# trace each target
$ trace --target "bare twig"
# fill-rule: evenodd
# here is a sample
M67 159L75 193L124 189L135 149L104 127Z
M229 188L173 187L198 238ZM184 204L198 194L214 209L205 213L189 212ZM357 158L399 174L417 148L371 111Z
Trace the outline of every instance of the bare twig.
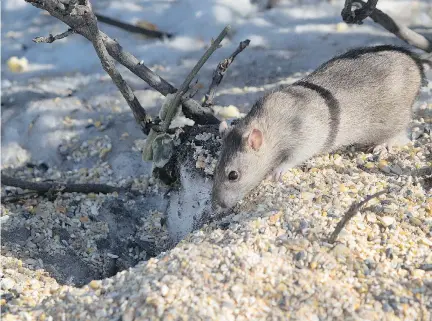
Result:
M178 107L183 96L189 88L190 84L196 75L204 64L219 46L221 42L230 30L231 26L226 26L199 60L192 70L188 75L171 101L167 102L167 106L163 108L162 112L163 116L161 116L163 122L161 128L162 132L166 132L168 130L172 120L176 114ZM155 129L151 129L146 141L146 145L143 154L143 160L151 160L153 156L152 145L154 140L158 135Z
M143 132L148 134L150 130L150 121L148 118L144 109L139 102L133 91L121 75L115 66L113 58L108 53L97 25L97 21L95 16L92 11L90 6L86 6L80 5L75 8L76 12L82 16L88 28L92 43L105 71L107 72L127 102L131 109L138 124L140 125Z
M98 22L100 22L120 28L125 30L129 32L136 33L144 35L148 37L157 38L165 38L163 37L171 38L172 34L155 30L153 30L133 25L126 23L120 21L97 13L95 13L96 19L97 17Z
M8 195L1 197L1 203L5 204L8 203L12 203L19 202L25 200L32 198L30 197L38 196L40 193L33 191L31 192L21 193L13 195Z
M8 186L17 187L23 189L36 191L40 193L55 192L73 193L74 192L87 194L90 193L111 193L116 192L121 193L129 190L127 188L119 187L112 186L103 184L67 184L55 182L32 182L19 179L8 176L1 173L1 184Z
M369 196L368 196L362 201L358 203L353 203L340 221L331 235L328 242L333 244L336 240L338 236L341 231L352 217L354 217L361 208L363 206L372 199L384 194L388 192L389 191L385 190L373 194Z
M153 88L165 96L170 93L174 93L178 90L168 82L151 70L130 53L124 50L119 43L112 39L99 30L105 46L109 54L116 60L127 68L133 73L142 79ZM38 8L45 10L53 16L66 24L76 32L80 34L92 42L92 38L83 18L76 14L71 14L75 5L63 4L61 0L24 0ZM194 100L186 98L182 99L183 111L186 117L193 119L197 124L218 124L219 120L214 116L210 110L201 107L199 103Z
M203 55L186 78L180 87L173 100L172 105L168 107L166 117L164 121L164 125L163 128L165 132L168 129L173 117L176 113L178 105L182 96L189 88L189 86L192 81L204 64L219 46L222 41L225 37L231 28L228 24L222 31Z
M97 20L88 1L82 1L86 4L76 4L72 7L67 7L63 2L56 10L70 11L69 18L70 16L72 21L81 20L80 29L85 29L89 40L91 41L102 64L103 69L108 73L112 80L118 88L130 107L138 124L146 135L150 130L150 122L143 107L141 105L130 87L123 78L116 68L113 59L108 53L97 25ZM37 5L41 5L45 8L46 4L36 0ZM49 40L55 41L55 38L50 35ZM79 30L72 27L77 24L70 24L73 30Z
M198 83L199 78L197 77L194 85L190 86L188 92L188 96L189 98L193 98L202 86L203 85L199 84Z
M213 99L215 94L216 88L221 82L228 68L234 60L236 56L240 53L249 45L250 41L251 40L247 39L242 41L237 48L233 54L219 63L213 74L212 82L206 95L204 101L202 105L204 107L208 107L213 105Z
M377 0L368 0L367 2L360 0L346 0L344 9L343 9L341 14L344 21L348 23L356 23L360 24L365 18L370 17L374 22L379 24L387 30L402 40L411 45L427 52L432 52L432 40L428 39L422 35L416 32L396 21L387 14L376 8ZM361 4L361 9L356 9L353 13L351 10L353 2Z
M51 43L57 40L63 39L64 38L76 32L72 29L68 29L68 30L58 35L53 36L52 34L48 34L50 35L47 37L37 37L32 40L36 43Z
M352 6L353 0L346 0L345 3L344 7L341 13L344 22L348 23L349 24L362 24L364 19L365 19L371 15L375 9L377 4L378 0L369 0L360 8L353 11L352 10Z
M428 39L424 36L397 22L388 15L378 9L376 9L371 13L370 17L373 21L379 24L393 34L402 40L411 45L419 49L423 50L427 52L432 52L432 41Z

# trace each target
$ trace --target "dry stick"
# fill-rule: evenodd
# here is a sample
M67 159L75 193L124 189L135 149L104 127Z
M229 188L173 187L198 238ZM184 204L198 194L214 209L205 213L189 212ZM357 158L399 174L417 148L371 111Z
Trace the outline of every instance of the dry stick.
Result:
M1 184L8 186L17 187L23 189L36 191L40 193L46 193L51 191L58 192L70 193L74 192L87 194L90 193L109 193L118 192L118 193L127 191L129 189L125 188L118 187L102 184L66 184L54 182L40 182L36 183L15 178L2 174L1 175Z
M156 30L153 30L138 26L133 25L126 23L120 21L97 13L95 13L96 19L97 17L98 22L100 22L120 28L125 30L129 32L135 33L142 34L148 37L157 38L165 38L163 37L171 38L172 34Z
M58 35L53 36L52 34L48 34L50 35L47 37L37 37L32 40L36 43L51 43L57 40L63 39L64 38L74 33L75 33L75 31L71 29L68 29L68 30Z
M352 6L353 0L346 0L345 3L344 7L341 13L343 20L347 23L362 24L364 19L365 19L371 15L375 9L377 4L378 0L368 0L360 9L356 9L353 13L352 10Z
M116 60L137 76L142 79L153 88L165 96L170 93L174 93L178 90L168 82L151 70L130 53L124 50L120 44L106 35L105 33L99 31L105 46L109 54ZM91 41L91 37L88 29L83 21L83 18L77 15L71 15L70 10L66 10L64 4L59 0L24 0L38 8L45 10L53 16L71 27L75 32L80 34ZM201 107L199 103L192 99L182 98L183 111L186 117L193 119L197 124L218 124L219 121L210 110Z
M102 37L97 26L97 21L91 9L90 5L74 5L73 12L68 15L73 21L80 20L80 28L85 29L89 39L92 43L101 62L103 68L109 75L125 99L132 111L136 121L144 133L148 134L151 124L144 109L139 102L131 88L123 78L116 68L113 59L108 53L102 40ZM63 4L56 9L60 10L59 8L65 8ZM39 5L45 2L37 2ZM77 24L71 22L71 26ZM80 30L72 28L77 32ZM85 3L89 4L86 0ZM46 7L42 4L44 8Z
M32 197L39 195L43 193L39 193L34 191L33 192L29 192L12 195L8 195L1 197L1 203L5 204L8 203L13 203L28 199L29 199Z
M396 21L388 15L375 7L377 0L369 0L367 3L361 0L347 0L344 8L342 11L343 20L349 23L357 23L368 16L376 23L377 23L396 36L400 39L413 46L427 52L432 52L432 41L420 34L412 30L406 26ZM348 15L351 15L351 6L353 2L356 2L362 4L362 9L357 9L354 13L360 14L358 21L356 16L348 18ZM349 7L349 12L347 11Z
M97 25L97 21L90 7L86 6L76 8L77 12L80 12L84 19L92 36L92 42L96 52L102 64L103 69L107 72L131 108L135 118L144 133L148 134L150 130L150 121L147 117L146 112L139 102L132 89L123 78L115 66L113 58L108 53L103 41Z
M208 107L213 105L213 101L216 89L216 88L221 82L227 70L237 55L243 51L250 43L250 39L245 39L247 40L242 41L237 48L233 54L219 63L213 74L212 82L206 95L204 101L202 105L204 107Z
M370 16L373 21L379 24L402 40L411 45L427 52L432 52L432 41L428 39L422 35L414 31L398 22L397 22L388 15L378 9L375 9Z
M166 115L163 126L163 130L165 131L168 129L171 122L177 110L177 106L182 96L188 89L190 84L196 75L205 63L219 46L222 41L231 29L231 26L227 25L222 31L203 55L186 78L180 87L173 100L172 104L167 108Z
M358 203L353 203L345 214L343 218L341 220L337 225L335 229L331 235L328 241L330 243L334 243L336 240L338 236L341 231L352 217L354 217L361 208L363 206L372 199L375 198L379 197L379 196L388 192L387 190L384 190L371 195L366 197L364 200Z
M184 81L170 103L163 112L165 114L161 128L162 132L166 132L169 128L170 124L176 113L179 104L182 98L184 93L189 89L190 84L196 75L205 63L214 52L219 46L222 41L229 31L231 27L229 26L230 25L226 26L199 60ZM151 129L146 141L146 145L143 152L143 159L147 161L152 160L153 153L152 152L152 144L154 140L158 134L154 129Z

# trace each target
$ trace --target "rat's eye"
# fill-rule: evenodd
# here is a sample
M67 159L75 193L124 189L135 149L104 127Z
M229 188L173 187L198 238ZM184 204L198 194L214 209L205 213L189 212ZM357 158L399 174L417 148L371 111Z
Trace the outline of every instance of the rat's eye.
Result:
M237 171L231 171L230 173L229 171L228 178L230 181L234 181L238 179L239 175Z

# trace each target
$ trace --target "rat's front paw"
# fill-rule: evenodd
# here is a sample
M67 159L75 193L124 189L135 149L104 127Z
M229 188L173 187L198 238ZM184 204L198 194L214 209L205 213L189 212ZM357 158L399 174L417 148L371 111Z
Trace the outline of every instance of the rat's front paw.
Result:
M273 171L273 172L271 176L273 180L273 181L278 182L282 182L282 179L285 174L288 170L289 169L286 165L282 165L278 167Z

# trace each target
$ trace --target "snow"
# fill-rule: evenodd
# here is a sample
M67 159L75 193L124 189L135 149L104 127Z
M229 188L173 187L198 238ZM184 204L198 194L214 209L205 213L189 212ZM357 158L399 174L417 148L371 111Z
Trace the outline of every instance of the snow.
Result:
M196 95L200 99L210 83L213 70L218 62L232 53L242 40L251 39L251 45L236 58L217 92L215 102L222 106L236 106L241 113L246 113L265 88L270 88L282 83L290 83L335 55L355 46L404 43L370 20L361 26L350 26L338 30L337 24L341 23L340 13L344 1L302 0L284 0L271 10L262 11L248 0L134 0L124 2L105 0L92 2L95 12L131 23L146 21L154 24L161 30L173 33L175 38L162 40L150 39L100 23L101 29L144 63L173 84L179 86L209 44L228 23L232 26L232 30L203 68L198 77L203 89ZM2 0L1 84L2 94L2 166L19 165L29 159L34 162L44 161L51 165L63 166L68 171L71 165L64 165L56 150L62 142L76 135L82 141L101 134L110 136L113 148L107 160L118 177L148 173L151 166L143 165L139 156L126 158L137 139L143 139L143 135L137 126L127 105L111 81L105 74L90 42L79 35L73 35L50 44L38 44L31 42L34 37L65 32L68 26L22 0ZM378 7L406 24L423 26L428 34L432 35L432 4L428 1L394 0L380 0ZM131 85L143 107L155 116L164 98L120 65L120 70ZM113 109L117 110L111 127L102 133L86 127L88 119L97 119L113 114ZM25 72L12 73L6 63L12 56L28 58L29 66ZM74 126L65 128L62 123L65 117L75 118ZM421 101L431 101L431 93L422 93ZM197 186L208 192L208 186L204 183ZM119 137L126 132L130 135L120 142ZM29 126L33 123L31 133L27 135ZM58 97L62 98L59 104L54 100Z
M190 164L182 164L180 171L181 188L177 191L173 191L170 196L169 205L167 209L167 225L169 234L171 239L175 244L180 241L195 228L200 224L199 220L203 217L204 213L211 210L210 199L210 195L212 186L211 181L205 179L197 174L195 170L191 170L191 166L186 166Z
M173 67L179 64L185 59L196 59L226 24L231 24L234 30L224 42L224 46L211 60L216 61L235 48L238 43L246 38L252 39L251 46L273 50L277 49L296 52L308 57L310 53L318 54L325 59L349 46L370 44L380 42L401 43L381 28L368 21L364 26L351 26L348 33L338 33L335 28L336 23L341 22L340 13L343 1L282 1L278 7L271 10L261 11L248 0L220 0L140 1L136 0L127 2L105 1L94 1L93 6L95 11L131 23L135 23L141 20L153 23L161 30L173 33L177 36L170 40L161 41L144 38L101 23L99 27L113 38L118 39L123 46L150 66L157 64ZM67 29L64 24L21 0L4 0L2 4L3 17L2 26L2 63L11 56L26 56L31 66L28 72L23 74L12 74L4 67L1 78L18 79L80 71L87 74L102 71L91 44L77 34L50 44L36 44L31 41L34 37L63 32ZM432 25L432 18L428 14L431 5L420 1L405 1L381 0L378 6L408 23ZM249 60L254 55L250 51ZM314 67L310 63L308 68Z

